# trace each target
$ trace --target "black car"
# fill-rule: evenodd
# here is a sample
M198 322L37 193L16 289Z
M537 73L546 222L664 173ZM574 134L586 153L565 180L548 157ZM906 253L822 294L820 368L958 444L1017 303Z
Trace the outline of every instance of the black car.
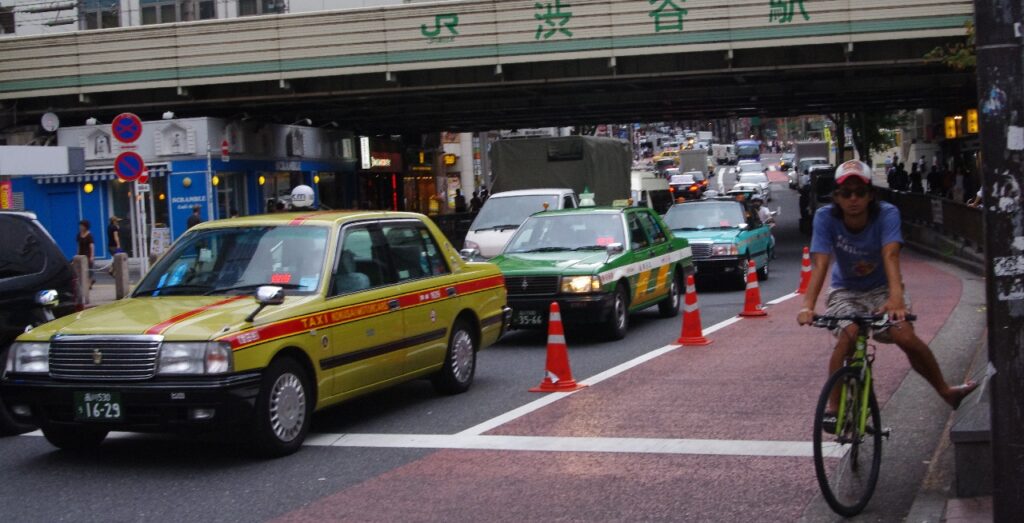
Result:
M27 326L33 326L46 321L47 317L36 300L41 291L56 290L58 303L51 309L54 316L59 317L75 311L77 307L76 279L69 263L51 236L36 219L35 214L24 212L0 212L0 272L0 364L6 366L8 348L15 338L24 332ZM12 421L6 408L0 399L0 435L23 432L32 428Z
M811 234L813 217L818 208L832 203L832 196L835 189L835 167L828 165L815 165L808 168L809 178L808 184L800 189L799 205L800 211L799 229L803 234Z

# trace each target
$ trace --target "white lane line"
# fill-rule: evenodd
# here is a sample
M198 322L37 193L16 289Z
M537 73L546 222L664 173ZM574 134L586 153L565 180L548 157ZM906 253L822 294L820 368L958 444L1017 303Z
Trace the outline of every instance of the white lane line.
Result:
M553 452L593 452L647 454L671 454L772 457L813 457L813 447L811 442L788 441L724 440L648 438L586 437L554 437L487 435L399 434L337 434L321 436L337 437L333 443L307 441L304 445L319 446L373 448L402 448ZM829 456L835 453L834 444L830 444L825 450Z
M776 305L784 302L795 297L799 296L800 294L794 292L780 297L768 302L767 305Z

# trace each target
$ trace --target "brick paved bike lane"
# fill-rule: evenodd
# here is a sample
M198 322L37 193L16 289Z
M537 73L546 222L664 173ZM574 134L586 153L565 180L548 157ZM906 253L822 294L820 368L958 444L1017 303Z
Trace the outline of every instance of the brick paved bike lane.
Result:
M788 521L797 519L818 492L810 458L761 455L730 455L576 452L570 448L545 451L441 450L282 516L282 521L428 521L531 520ZM767 318L743 320L713 333L714 343L707 347L683 348L663 355L485 433L490 435L563 437L683 438L744 443L751 440L810 443L812 410L824 380L831 338L825 332L795 325L800 297L771 307ZM916 326L923 340L931 340L961 299L961 280L909 253L903 256L903 271L915 308L921 317ZM876 362L876 392L883 407L910 369L906 359L896 346L878 345Z

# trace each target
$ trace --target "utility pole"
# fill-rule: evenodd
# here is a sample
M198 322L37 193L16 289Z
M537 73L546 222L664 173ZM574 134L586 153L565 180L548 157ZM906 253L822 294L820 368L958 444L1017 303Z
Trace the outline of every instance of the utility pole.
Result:
M988 336L989 358L996 373L990 378L991 398L994 522L1018 521L1024 511L1024 429L1024 344L1024 212L1022 158L1024 154L1024 69L1021 40L1023 18L1021 1L995 2L976 0L974 4L982 169L983 174Z

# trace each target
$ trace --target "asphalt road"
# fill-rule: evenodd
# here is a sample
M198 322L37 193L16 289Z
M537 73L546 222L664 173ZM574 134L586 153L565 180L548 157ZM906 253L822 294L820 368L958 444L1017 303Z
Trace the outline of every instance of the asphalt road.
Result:
M136 521L144 519L167 520L240 521L268 520L287 514L328 496L430 455L432 450L400 448L388 449L306 447L296 455L272 461L253 461L236 442L238 435L201 438L133 435L109 440L93 455L81 456L55 450L41 437L31 435L0 439L0 513L5 521ZM314 433L431 434L455 434L542 397L526 390L542 380L545 357L545 333L519 330L508 335L496 345L480 353L475 384L468 393L452 397L437 396L426 381L413 382L357 400L315 416ZM577 379L587 378L676 340L680 330L680 319L658 319L656 308L633 316L628 336L618 343L578 334L569 336L572 370ZM764 302L791 293L798 284L801 251L806 239L797 231L796 193L777 182L770 208L781 208L775 233L777 246L770 279L760 284ZM731 282L699 281L698 288L703 325L709 326L733 317L742 309L744 292ZM410 514L409 519L427 519Z

